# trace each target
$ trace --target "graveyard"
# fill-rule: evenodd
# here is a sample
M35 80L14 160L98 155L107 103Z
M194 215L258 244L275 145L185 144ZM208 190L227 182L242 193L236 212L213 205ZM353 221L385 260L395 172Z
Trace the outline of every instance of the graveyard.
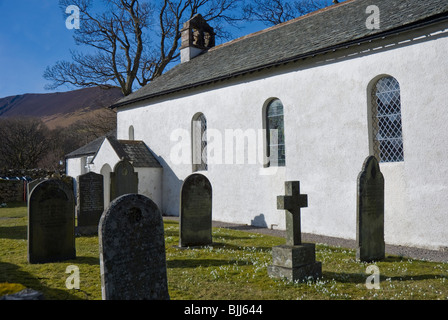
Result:
M206 245L184 248L179 247L179 222L177 218L164 217L163 222L166 263L166 272L169 296L170 300L373 300L448 300L448 263L427 261L386 254L385 258L378 261L365 262L359 260L355 249L327 245L322 243L315 243L315 260L321 263L322 272L320 277L293 281L268 276L268 268L272 263L272 247L285 245L286 238L228 228L212 228L212 242ZM101 273L98 235L75 235L76 257L59 262L29 263L27 255L27 206L22 203L9 203L7 207L0 209L0 296L13 293L28 287L41 292L47 300L102 300ZM66 271L68 266L77 266L79 270L79 288L68 289L66 283L70 276ZM366 270L373 265L379 269L377 288L373 287L372 273Z
M229 315L263 315L263 301L416 301L448 300L448 192L448 167L444 165L447 113L442 109L447 99L448 0L407 1L327 0L273 1L267 0L167 1L105 1L102 8L86 0L59 0L66 24L59 27L47 3L28 9L21 23L17 13L28 5L0 3L1 10L18 21L5 20L5 47L11 47L11 60L2 65L20 67L9 71L7 85L18 81L18 87L2 89L19 91L0 100L0 300L84 301L151 300L162 311L147 315L165 316L184 301L183 315L204 315L214 317L223 309L203 301L225 301ZM66 95L56 90L62 86L120 90L106 99L104 94L75 92ZM26 84L41 57L43 64L55 58L56 63L39 72L48 83ZM93 51L73 51L61 29L72 30L74 45L90 46ZM53 92L43 100L28 91L41 87ZM363 308L376 316L390 313L383 308ZM296 317L313 310L293 304ZM58 50L68 44L71 62ZM271 314L294 314L283 308L276 308ZM46 17L45 24L29 18L34 17ZM30 52L37 57L26 67Z

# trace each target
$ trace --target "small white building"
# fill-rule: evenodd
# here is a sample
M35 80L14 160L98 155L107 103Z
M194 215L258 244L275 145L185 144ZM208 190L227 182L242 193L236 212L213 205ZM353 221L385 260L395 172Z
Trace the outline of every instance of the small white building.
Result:
M341 3L273 27L214 47L213 32L198 15L186 24L182 34L181 63L136 92L122 99L113 106L117 112L117 141L138 140L150 147L161 166L159 183L139 180L139 189L144 194L161 198L157 202L165 215L178 215L180 188L184 179L198 170L209 178L213 189L213 220L285 228L285 214L277 208L276 197L284 194L284 181L300 180L302 193L308 195L308 207L302 210L302 232L351 239L356 239L357 177L367 156L374 155L380 160L380 167L385 179L385 242L389 244L435 249L448 248L448 148L448 111L448 2L444 0L373 1L354 0ZM91 170L105 174L111 171L120 157L107 138L91 162ZM150 194L156 187L160 193Z
M77 177L88 172L94 172L103 175L104 183L104 205L106 209L111 200L111 180L110 173L113 172L116 166L120 161L125 160L129 161L138 175L138 193L146 195L152 199L159 207L162 207L162 178L163 168L155 157L143 141L127 140L117 140L114 133L97 139L83 147L71 153L66 156L66 175L73 177Z

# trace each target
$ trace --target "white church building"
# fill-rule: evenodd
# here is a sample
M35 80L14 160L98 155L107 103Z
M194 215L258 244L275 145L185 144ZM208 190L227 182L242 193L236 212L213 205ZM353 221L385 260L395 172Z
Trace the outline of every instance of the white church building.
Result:
M184 179L196 171L206 175L211 182L213 198L213 220L285 229L285 211L277 209L277 195L284 195L284 181L300 180L301 194L308 194L308 207L301 210L302 232L348 239L356 239L357 177L367 156L376 155L385 181L385 243L440 250L448 246L448 1L444 0L349 0L215 47L213 31L199 15L185 24L182 33L181 62L146 86L119 101L111 107L117 111L117 136L99 139L91 149L71 154L66 160L67 174L75 177L88 170L103 174L106 182L117 163L124 158L133 163L139 175L137 191L154 199L164 215L179 215L180 191ZM124 146L139 144L141 161L136 160L136 153Z

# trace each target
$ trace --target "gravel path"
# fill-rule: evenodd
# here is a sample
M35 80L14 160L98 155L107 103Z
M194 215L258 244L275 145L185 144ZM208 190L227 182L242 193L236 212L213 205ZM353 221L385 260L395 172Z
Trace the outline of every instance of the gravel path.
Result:
M410 247L391 245L386 244L386 253L388 254L395 255L417 259L439 262L448 262L448 250L432 250ZM285 237L285 231L281 230L237 224L223 222L217 221L213 221L212 226L214 227L225 228L255 233L259 233L264 234L281 237ZM304 242L319 243L353 249L357 248L355 240L346 239L303 233L302 233L302 239ZM164 216L164 219L169 219L179 221L178 217L170 216Z

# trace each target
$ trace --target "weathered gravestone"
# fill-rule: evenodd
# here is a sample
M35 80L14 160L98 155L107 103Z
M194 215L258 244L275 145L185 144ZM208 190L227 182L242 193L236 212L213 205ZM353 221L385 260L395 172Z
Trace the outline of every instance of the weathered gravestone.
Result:
M67 183L61 180L49 179L42 182L35 186L29 197L28 214L28 261L31 263L43 263L67 260L76 258L75 241L75 209L73 189L71 189Z
M112 201L120 196L127 194L138 194L138 173L135 172L133 166L130 162L126 160L122 160L115 166L114 171L110 173L110 200Z
M179 247L202 246L212 244L212 188L208 178L201 174L193 174L186 178L181 188L180 207L180 223L179 227L180 231Z
M78 177L77 190L78 199L77 212L77 233L84 235L97 234L99 221L104 210L104 197L103 176L94 172L90 172Z
M302 243L301 238L300 215L300 208L308 206L307 195L300 194L300 181L287 181L285 184L285 190L286 196L277 196L277 209L285 210L286 218L286 245L282 245L273 247L272 252L273 263L268 268L268 273L270 277L279 278L285 278L289 281L303 280L309 278L317 278L322 276L322 267L320 262L315 262L315 245L311 243Z
M166 260L163 218L156 204L150 199L142 195L128 194L114 200L103 214L100 221L99 228L100 266L101 270L102 296L104 300L169 300L167 281Z
M356 258L361 261L369 261L380 260L385 257L384 226L384 178L380 170L378 160L373 156L369 156L365 160L361 171L358 176L357 183L357 245Z

